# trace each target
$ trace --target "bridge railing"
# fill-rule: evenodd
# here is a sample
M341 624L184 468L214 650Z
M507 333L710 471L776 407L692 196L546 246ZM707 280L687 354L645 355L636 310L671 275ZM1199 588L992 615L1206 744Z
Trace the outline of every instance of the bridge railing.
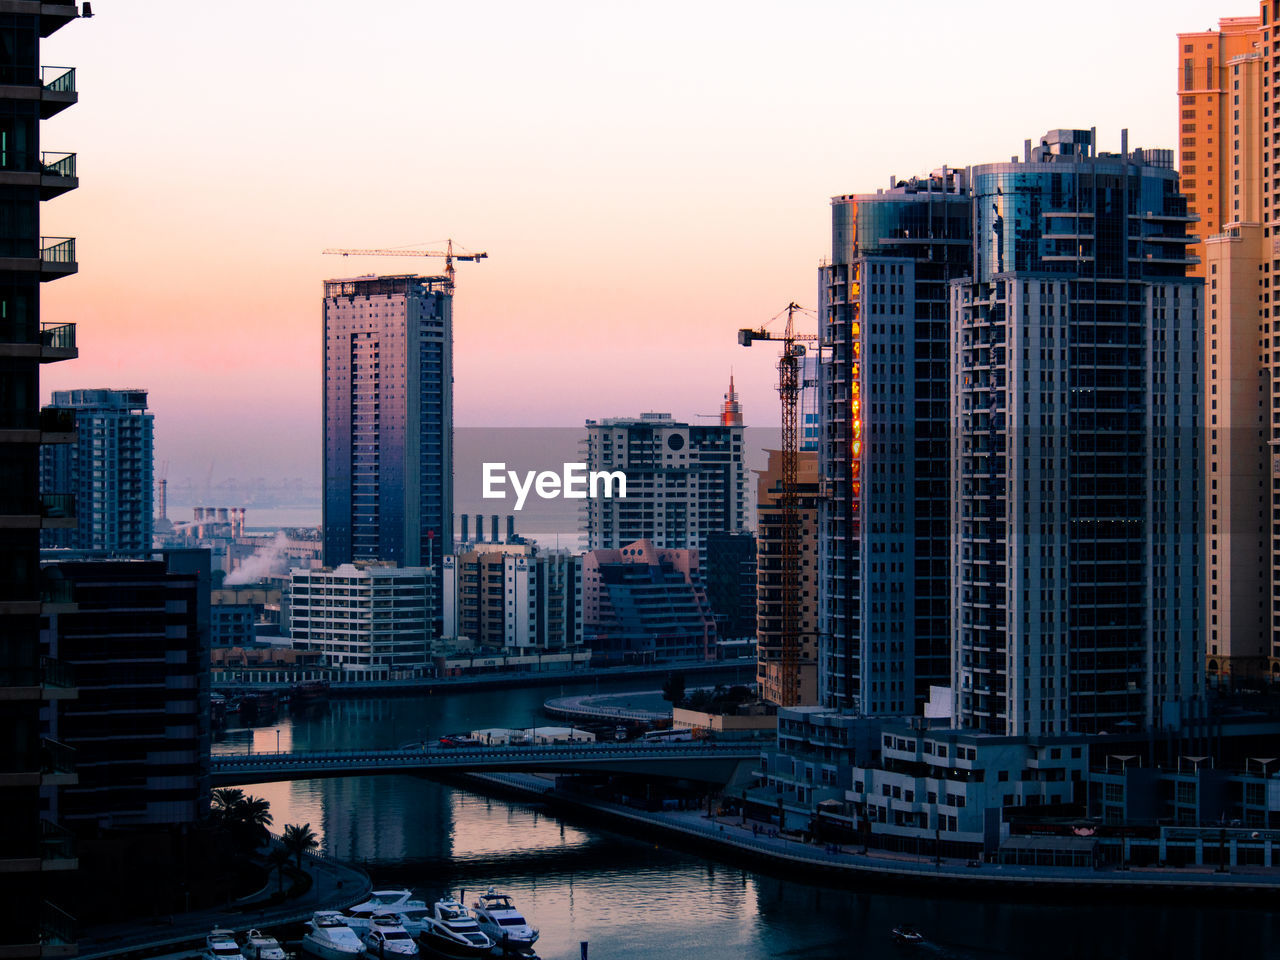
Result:
M417 751L381 750L347 751L320 751L297 753L220 754L211 758L215 767L299 766L334 763L380 763L401 765L460 764L468 761L525 760L533 758L546 760L600 758L660 758L734 756L754 756L760 749L759 744L703 743L649 744L634 746L611 744L561 744L479 749L435 748Z

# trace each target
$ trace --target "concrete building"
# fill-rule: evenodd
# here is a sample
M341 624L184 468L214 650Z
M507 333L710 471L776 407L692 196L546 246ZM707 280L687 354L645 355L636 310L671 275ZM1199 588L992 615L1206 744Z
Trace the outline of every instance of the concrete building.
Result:
M782 574L783 536L783 513L781 505L782 451L769 450L766 470L757 472L757 575L756 592L757 681L761 697L775 704L783 702L783 656L782 645L784 606ZM800 451L797 460L798 574L797 623L799 684L797 705L811 705L819 703L818 670L818 457L817 451Z
M289 632L296 649L323 653L342 681L363 681L408 679L422 675L428 662L429 616L436 579L429 568L365 563L291 572L287 598Z
M588 550L617 549L636 540L650 540L660 548L696 550L703 569L707 562L706 539L713 532L737 533L744 529L746 516L746 471L743 463L741 413L737 410L730 424L691 425L674 421L668 413L644 413L637 419L613 419L587 422L586 462L589 471L623 471L626 476L626 498L591 497L585 500L585 524Z
M508 651L516 655L576 650L583 645L581 558L563 551L540 552L533 544L479 544L474 550L444 558L443 583L444 641L462 648L482 648Z
M68 956L75 952L76 922L67 912L69 873L77 868L76 851L55 818L42 812L41 785L75 783L73 751L43 735L39 715L61 696L74 696L74 680L55 661L41 659L40 621L70 600L65 582L45 582L38 563L41 534L47 530L75 528L73 492L40 487L40 449L42 444L74 442L74 425L69 417L40 411L40 365L77 357L75 323L41 321L41 284L76 273L75 239L41 236L42 202L77 188L76 155L45 149L42 122L77 102L76 69L40 66L59 57L42 42L78 16L75 4L15 3L8 6L0 25L0 44L7 53L0 64L0 107L6 147L0 154L0 464L0 696L0 805L6 824L0 832L0 899L7 919L0 927L0 953L15 958Z
M1168 150L1128 150L1123 134L1120 154L1099 153L1088 130L1054 130L1024 149L1024 160L973 168L974 236L972 277L951 282L953 658L956 726L987 733L1031 736L1173 726L1199 711L1204 683L1202 369L1202 283L1187 275L1187 211Z
M47 416L66 414L76 419L76 442L47 446L41 449L41 485L47 492L70 492L76 497L76 528L44 531L41 545L116 555L151 553L153 546L153 415L147 411L146 390L78 389L54 392Z
M660 549L650 541L641 540L616 549L590 550L582 559L584 635L596 658L609 662L646 663L664 660L715 658L716 624L699 577L697 553L691 549Z
M433 567L436 586L431 595L430 619L435 636L440 630L439 584L440 558L452 550L453 512L452 389L452 296L443 277L389 276L327 281L324 288L325 373L324 382L324 563L331 567L356 561L385 561L405 567Z
M916 714L934 685L949 685L951 632L949 548L950 456L948 281L969 271L971 228L970 201L964 172L943 168L928 176L890 184L887 191L832 197L832 254L820 273L820 336L825 349L820 379L823 415L819 454L819 682L821 702L828 707L878 716Z
M72 586L77 608L51 615L44 640L49 654L74 670L80 694L48 714L48 734L77 751L78 783L58 791L50 802L62 820L87 836L107 828L168 828L193 825L205 817L210 798L209 643L209 559L206 551L169 551L159 557L122 560L69 560L52 564L46 569Z
M1224 18L1216 30L1178 35L1181 59L1178 94L1181 134L1180 171L1189 211L1200 214L1205 237L1187 248L1203 262L1190 264L1187 274L1205 277L1204 384L1208 434L1206 448L1206 665L1210 683L1227 684L1238 678L1264 676L1269 649L1270 539L1268 528L1268 376L1258 348L1265 340L1260 273L1264 262L1263 105L1264 66L1261 19L1255 16Z

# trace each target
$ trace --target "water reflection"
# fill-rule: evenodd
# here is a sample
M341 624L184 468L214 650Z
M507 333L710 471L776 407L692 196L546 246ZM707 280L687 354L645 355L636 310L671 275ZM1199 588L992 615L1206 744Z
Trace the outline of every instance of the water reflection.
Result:
M328 853L364 863L378 882L406 884L428 899L465 888L469 897L492 884L512 894L543 933L538 953L549 960L577 958L579 940L589 940L592 960L648 960L685 957L701 960L818 960L931 958L1034 958L1038 960L1106 960L1233 956L1280 959L1280 932L1275 914L1268 910L1143 906L1004 904L952 898L890 896L874 890L831 890L738 868L606 831L562 822L535 806L485 798L413 776L390 775L249 786L250 791L270 799L277 824L310 822ZM276 727L230 732L217 749L234 752L275 750L277 731L282 749L314 750L387 745L481 727L533 723L542 700L558 693L553 689L377 701L334 701L327 713L284 720ZM915 947L893 943L890 930L903 922L919 928L931 942Z

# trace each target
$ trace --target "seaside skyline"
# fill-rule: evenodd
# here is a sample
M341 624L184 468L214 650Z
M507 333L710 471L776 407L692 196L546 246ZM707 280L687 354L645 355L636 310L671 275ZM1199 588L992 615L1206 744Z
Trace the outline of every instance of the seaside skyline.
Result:
M156 463L170 462L170 476L318 476L320 471L321 281L336 276L443 271L440 260L325 257L323 247L439 246L448 235L490 259L459 265L455 317L455 424L465 426L581 426L583 420L661 409L688 421L715 410L732 367L749 425L777 424L775 349L737 347L736 329L760 325L792 299L815 308L818 262L829 251L828 196L876 189L942 165L965 166L1021 153L1021 141L1056 126L1097 126L1101 150L1117 150L1123 126L1132 146L1177 147L1174 34L1214 22L1204 5L1181 0L1157 7L1081 3L1070 16L1002 1L955 9L929 2L910 20L864 4L807 3L798 16L778 17L764 4L623 7L487 5L478 9L390 1L374 18L343 3L229 3L206 9L141 2L98 5L93 21L50 42L45 59L78 66L86 101L126 105L123 109L69 111L47 123L45 146L78 150L83 186L45 208L42 234L77 236L81 274L44 290L44 320L76 323L82 359L47 369L41 388L143 387L156 415ZM1087 52L1064 63L1035 39L1052 37L1054 49Z

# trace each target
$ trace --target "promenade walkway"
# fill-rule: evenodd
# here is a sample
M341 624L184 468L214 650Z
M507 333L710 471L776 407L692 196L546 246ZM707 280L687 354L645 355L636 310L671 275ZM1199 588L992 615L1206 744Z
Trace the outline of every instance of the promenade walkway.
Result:
M236 902L223 906L179 914L167 918L85 927L79 942L79 960L105 960L144 952L150 955L169 947L173 953L185 956L203 949L204 939L213 928L222 927L240 931L253 927L272 927L309 920L314 911L322 909L343 909L367 899L371 889L369 877L361 870L319 854L309 853L303 856L303 868L312 878L312 887L301 896L270 907L260 907ZM276 885L272 880L268 890L274 890Z
M743 821L739 816L713 817L701 811L648 812L555 790L551 780L534 776L513 777L501 773L477 777L550 804L597 813L606 819L699 840L732 849L764 863L813 871L816 867L827 876L838 875L881 877L926 883L942 881L991 890L1010 889L1083 893L1093 896L1199 892L1271 897L1280 894L1280 870L1257 867L1234 867L1224 872L1201 868L1103 868L1043 867L990 864L944 858L936 863L933 858L876 850L863 851L856 845L834 848L782 835L772 836L770 825Z

